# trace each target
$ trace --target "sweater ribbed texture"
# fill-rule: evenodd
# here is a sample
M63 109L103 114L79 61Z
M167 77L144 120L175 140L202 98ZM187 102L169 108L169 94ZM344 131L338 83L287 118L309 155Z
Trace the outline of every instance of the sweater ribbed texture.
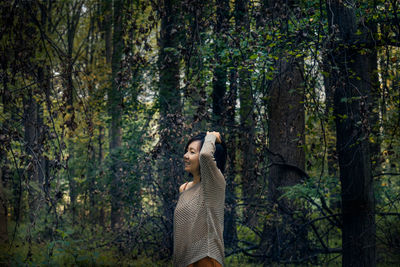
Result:
M180 193L179 198L174 214L174 254L173 261L175 267L184 267L201 259L208 256L215 259L223 266L224 256L223 229L224 212L225 190L226 183L223 175L217 166L214 157L216 136L209 134L206 135L204 143L199 156L201 182L198 183Z

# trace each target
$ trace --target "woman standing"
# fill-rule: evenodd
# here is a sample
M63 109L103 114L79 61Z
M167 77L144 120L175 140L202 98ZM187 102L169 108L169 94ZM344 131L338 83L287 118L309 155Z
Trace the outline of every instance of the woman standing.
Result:
M224 221L225 181L223 174L226 161L226 146L222 141L219 132L207 132L207 134L200 134L190 139L186 145L184 157L185 169L193 177L193 181L183 184L179 189L179 198L174 215L174 266L179 267L191 267L222 266L224 259L223 229Z

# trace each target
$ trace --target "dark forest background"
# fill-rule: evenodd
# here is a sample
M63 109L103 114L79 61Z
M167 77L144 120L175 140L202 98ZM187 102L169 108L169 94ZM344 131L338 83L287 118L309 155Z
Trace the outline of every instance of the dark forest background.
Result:
M179 185L191 179L183 172L183 148L190 136L208 130L221 131L228 147L227 181L224 237L227 266L311 265L376 266L400 265L400 2L395 0L276 0L58 0L7 0L0 3L1 90L0 117L0 264L12 266L99 266L103 265L142 266L171 266L173 218Z

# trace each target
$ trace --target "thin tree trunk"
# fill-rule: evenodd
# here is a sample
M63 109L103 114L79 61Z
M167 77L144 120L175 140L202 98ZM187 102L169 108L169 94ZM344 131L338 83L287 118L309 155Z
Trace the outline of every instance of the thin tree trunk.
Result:
M10 187L10 182L6 183L5 181L11 181L10 177L6 177L9 172L6 145L9 142L5 142L0 145L0 246L8 242L8 233L7 229L8 223L8 218L7 220L8 213L7 209L8 201L4 193L4 188ZM1 55L1 60L3 87L1 98L2 98L3 110L3 114L8 114L12 113L12 95L8 87L9 80L8 77L8 59L5 55ZM1 135L3 135L3 129L0 130ZM15 194L14 189L12 194Z
M25 96L23 100L24 108L24 131L25 151L29 156L27 162L27 179L32 185L38 182L38 170L36 149L37 139L36 123L37 121L37 103L33 97L33 93L30 89ZM29 217L31 222L33 222L36 214L37 203L36 200L35 187L29 186L28 190L29 198L28 203L29 209Z
M235 165L236 159L236 150L237 138L235 118L235 110L237 95L237 70L233 68L230 72L230 87L229 94L227 98L227 103L225 127L226 131L225 135L228 155L228 164L226 172L226 194L225 205L224 228L224 240L226 248L234 248L236 245L238 237L237 236L236 221L237 217L236 206L235 181L236 173Z
M2 245L8 242L8 231L7 229L8 223L7 200L4 193L4 185L3 187L4 182L3 167L1 167L0 170L0 245ZM6 153L3 153L0 151L2 157Z
M326 98L325 103L325 117L327 118L327 122L325 125L326 151L327 151L327 171L329 176L337 178L337 181L339 181L339 174L338 157L336 149L336 131L335 124L334 120L329 118L333 117L334 102L334 88L335 80L328 74L332 72L331 66L329 63L329 58L325 57L323 62L324 80L325 94ZM336 193L331 195L329 199L330 207L335 210L340 209L340 193Z
M256 160L255 155L255 121L253 107L254 109L254 101L249 72L244 64L242 69L238 70L239 78L239 84L238 84L240 104L240 108L239 112L240 116L240 130L239 134L241 158L242 195L245 203L244 210L244 218L247 223L251 225L256 225L256 215L255 211L252 207L255 203L256 199L257 183L257 176L255 172L255 164ZM248 0L239 0L235 2L235 14L236 32L240 33L244 32L248 33L250 30L250 26L248 16Z
M213 81L213 91L212 95L213 103L213 128L218 131L222 131L226 139L228 154L228 166L225 174L225 178L227 183L226 188L225 210L224 219L224 243L226 248L233 248L237 240L236 221L236 199L234 189L235 167L236 143L235 120L235 109L237 94L236 70L232 69L230 74L230 86L229 95L226 96L228 70L226 65L220 56L221 51L227 48L227 38L225 37L229 29L229 17L230 9L228 0L218 0L216 3L216 24L214 32L216 36L216 44L215 53L216 66L214 70Z
M224 124L223 117L224 113L225 115L226 109L224 99L226 91L227 73L227 66L223 62L220 56L222 50L226 49L227 38L223 38L229 29L229 0L219 0L216 2L217 8L217 19L215 28L214 32L216 36L216 46L214 54L215 54L216 66L214 70L213 81L213 91L212 95L213 103L213 125L216 130L223 130L218 128Z
M165 231L162 242L163 246L159 249L162 257L171 257L173 250L173 217L175 205L178 195L178 188L180 183L183 183L183 171L182 160L183 148L181 144L182 132L182 106L180 94L179 78L180 70L180 54L178 49L180 29L179 20L179 16L180 2L176 0L164 0L161 12L161 23L159 45L160 46L158 63L159 73L159 91L160 119L159 129L160 135L160 149L158 166L159 172L159 178L161 181L160 196L162 200L162 205L163 223L165 227Z
M98 153L98 158L97 162L98 166L101 166L103 162L104 158L103 151L103 140L104 136L103 131L104 130L102 126L99 126L98 144L99 148ZM99 213L99 224L103 227L105 227L105 209L104 205L101 205Z
M37 153L38 165L38 188L44 192L39 192L40 200L41 201L43 196L45 196L48 192L45 186L48 178L49 173L48 164L49 166L49 161L47 157L43 155L42 151L44 151L43 147L45 143L47 128L43 120L44 116L44 112L42 106L38 102L37 109L37 116L36 120L37 130L37 147L38 155ZM43 66L39 66L37 75L38 79L38 83L40 87L40 91L46 96L50 90L50 78L49 67L47 64L43 64ZM48 208L48 201L46 201L46 208Z
M191 5L182 5L182 11L180 12L187 14L186 18L187 20L186 25L185 44L188 48L188 51L184 54L185 68L185 76L188 81L188 83L185 89L185 95L188 101L188 105L195 107L188 110L190 115L193 115L191 126L191 132L197 132L203 129L205 124L205 119L207 116L207 107L206 86L203 81L205 80L204 73L204 66L201 52L201 48L204 44L204 40L200 36L207 30L204 24L204 17L210 17L207 13L207 7L208 1L192 1Z
M377 50L375 49L368 55L368 76L370 80L370 89L369 100L370 98L369 113L370 117L369 121L371 129L372 140L370 143L370 148L372 164L372 173L373 175L381 173L381 165L383 161L383 158L381 154L381 145L382 139L380 131L381 124L379 116L380 102L381 95L380 92L380 87L378 73L378 61ZM377 32L377 26L369 24L368 25L372 32Z
M32 240L35 223L36 218L38 214L38 208L39 202L38 200L39 194L37 190L39 184L38 177L39 168L38 139L37 125L38 109L38 104L34 98L32 90L28 88L28 92L23 96L24 114L23 120L24 126L24 131L25 151L28 156L26 163L26 172L28 184L28 211L30 224L28 227L27 244L28 242L27 260L31 260L33 255L32 252Z
M67 50L65 54L65 57L61 58L64 70L63 71L63 82L65 90L63 95L63 99L65 102L65 111L68 115L65 124L72 132L77 128L77 124L75 121L74 96L73 71L73 51L76 32L79 21L83 2L80 3L76 2L74 3L68 3L68 13L66 17L67 21L66 25L67 29L66 36L67 34ZM76 216L76 205L77 193L76 182L74 179L74 170L70 168L68 170L68 177L70 197L70 203L73 221L75 224ZM68 148L72 151L74 150L74 143L68 140ZM68 161L73 161L74 152L71 151Z
M120 81L119 73L121 69L121 61L123 48L122 29L122 16L123 0L116 0L114 3L114 16L113 23L114 27L113 38L113 49L111 66L112 68L112 86L108 93L109 102L108 103L111 120L109 131L110 135L110 146L109 146L112 163L111 168L112 175L111 192L111 225L112 229L117 229L121 227L122 221L122 196L121 187L122 169L119 154L119 150L122 144L122 103L123 105L122 89L119 81Z
M102 36L104 40L105 44L105 54L106 62L107 64L111 64L112 58L112 26L113 10L112 1L108 0L101 0L100 9L100 13L102 17L103 15L103 19L99 24L101 25L101 29L103 36Z
M328 175L335 177L338 175L337 156L335 144L336 144L336 140L333 140L329 137L335 132L335 128L334 121L329 119L332 115L334 107L334 102L333 104L334 96L334 87L333 85L335 82L329 74L332 71L331 66L329 63L329 58L325 57L323 60L323 66L322 66L324 73L325 100L325 117L328 118L325 129L325 134L327 145L327 165Z

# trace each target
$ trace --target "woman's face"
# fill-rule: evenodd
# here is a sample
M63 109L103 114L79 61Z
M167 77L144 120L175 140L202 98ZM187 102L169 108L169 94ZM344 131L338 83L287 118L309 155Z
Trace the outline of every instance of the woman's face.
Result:
M199 157L201 141L197 140L190 143L186 152L184 155L184 157L185 171L189 172L193 175L194 175L198 174L200 170L199 161Z

